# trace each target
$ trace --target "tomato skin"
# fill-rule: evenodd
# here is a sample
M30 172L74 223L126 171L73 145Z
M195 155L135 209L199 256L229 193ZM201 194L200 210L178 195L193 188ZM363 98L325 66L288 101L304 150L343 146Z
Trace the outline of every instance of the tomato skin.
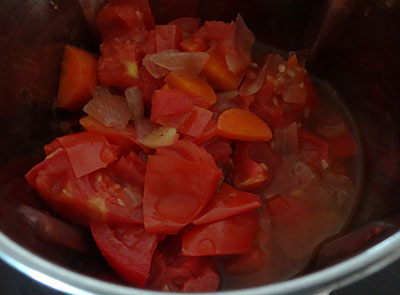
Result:
M158 148L156 152L156 155L162 156L175 157L189 161L192 161L197 163L204 164L214 169L218 169L217 165L211 156L204 148L193 143L189 141L179 140L174 145L166 147Z
M223 255L245 253L252 251L254 239L259 227L258 214L256 210L253 210L248 212L233 216L213 223L194 226L186 231L183 235L182 242L182 251L183 255L192 256L219 255Z
M144 180L146 171L146 163L137 155L133 152L130 152L129 154L120 158L114 165L110 167L110 170L117 179L121 180L126 183L131 185L143 188L144 184Z
M193 223L197 225L209 223L217 221L249 211L257 208L261 207L261 203L260 199L257 195L250 193L239 191L235 189L231 186L224 182L220 187L207 206L193 222Z
M145 287L150 274L152 257L158 242L158 234L147 233L141 225L123 225L113 228L105 223L91 222L90 225L91 231L95 241L101 252L111 267L128 282L139 287Z
M167 50L179 50L180 48L180 43L182 40L182 28L176 25L157 25L156 28L156 44L157 52L161 52Z
M255 191L262 187L266 183L268 179L268 175L266 169L260 164L249 157L249 144L241 142L237 146L233 158L234 165L233 180L235 187L240 190L249 191Z
M219 179L222 176L220 171L204 164L173 157L155 155L148 158L147 171L145 180L144 201L143 205L144 221L146 231L151 232L170 234L174 234L194 219L206 205L216 190Z
M57 138L57 140L65 150L71 163L71 165L76 177L80 177L105 167L109 164L117 160L117 155L102 134L95 132L81 132Z

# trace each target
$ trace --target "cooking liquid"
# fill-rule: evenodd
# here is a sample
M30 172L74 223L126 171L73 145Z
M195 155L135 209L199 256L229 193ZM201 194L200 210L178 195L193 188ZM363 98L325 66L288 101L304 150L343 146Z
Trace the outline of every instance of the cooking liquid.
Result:
M309 118L302 121L303 127L311 133L322 138L318 132L318 127L331 120L344 122L346 126L351 132L356 142L358 153L354 156L344 159L332 160L329 167L322 172L317 174L300 171L300 175L292 175L298 156L294 153L284 154L282 164L274 171L273 180L258 194L265 200L281 195L285 199L287 206L280 214L272 215L267 210L265 205L259 210L260 216L260 229L255 245L259 252L258 257L263 260L263 265L245 274L235 275L226 271L224 267L220 268L221 280L220 289L233 289L257 286L289 279L299 274L306 269L320 245L342 233L350 222L359 202L364 175L362 151L356 124L337 93L327 82L314 78L313 83L319 98L319 107L313 111ZM229 265L229 258L220 258Z

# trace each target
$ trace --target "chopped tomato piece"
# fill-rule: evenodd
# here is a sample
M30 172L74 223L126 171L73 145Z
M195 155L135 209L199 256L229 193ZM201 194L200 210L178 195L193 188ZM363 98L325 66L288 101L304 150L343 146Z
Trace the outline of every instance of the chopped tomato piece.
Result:
M132 223L139 224L143 222L142 209L142 197L141 193L131 187L122 185L116 182L106 171L102 170L77 178L74 173L66 151L60 148L48 156L45 160L34 167L26 174L26 178L33 188L35 188L44 200L58 213L75 223L83 225L87 225L90 220L103 220L110 223Z
M206 76L207 80L213 88L222 91L231 91L237 89L244 77L245 72L235 74L229 70L225 60L225 56L216 50L214 49L210 49L206 52L209 54L209 58L206 64L203 69L202 73Z
M150 6L148 0L108 0L109 3L124 4L131 5L137 7L141 13L147 30L149 30L154 29L155 25L154 26L154 21Z
M185 160L177 157L159 156L150 156L148 160L145 184L143 213L146 231L169 234L174 234L194 219L206 205L216 190L219 179L221 175L220 171L205 164Z
M219 282L219 277L215 267L215 261L209 257L193 257L183 256L181 252L181 238L178 236L168 236L158 247L153 256L151 275L149 281L149 287L157 289L168 290L174 292L184 291L185 292L212 292L217 290Z
M130 185L141 187L144 187L144 182L146 170L146 163L137 155L133 152L130 152L129 154L120 158L114 165L110 167L110 170L117 179L122 181Z
M207 107L213 105L216 101L216 95L213 89L207 82L200 78L189 75L173 72L169 73L165 79L165 81L170 88L182 90L191 93L196 96L202 99Z
M290 206L290 203L284 198L280 196L268 200L267 205L267 210L271 216L277 216L285 213L289 210Z
M218 163L226 161L232 153L232 149L229 140L219 137L215 137L204 143L202 145L207 151L214 159L216 163Z
M161 52L167 50L179 50L180 46L180 42L182 41L182 28L176 25L157 25L156 28L156 48L157 52Z
M144 102L146 106L150 106L152 102L152 99L154 92L162 87L164 83L162 79L157 79L152 76L143 65L140 69L140 80L139 85L143 93L143 96Z
M211 111L195 106L194 106L192 110L188 113L173 115L169 115L161 117L156 122L162 125L175 128L179 132L196 138L201 136L205 130L213 115Z
M95 132L83 132L72 134L62 137L56 139L64 149L65 149L76 177L80 177L105 167L109 164L117 160L117 156L115 152L111 147L104 136L102 134Z
M97 21L103 40L109 40L124 37L130 37L136 40L146 38L143 34L145 30L145 25L143 21L143 16L136 5L133 5L127 1L116 1L114 0L107 3L97 15Z
M105 223L91 222L91 232L96 243L104 257L112 268L128 282L139 287L145 287L150 274L152 257L158 242L158 235L149 233L145 231L142 225L122 225L112 228Z
M87 116L80 119L80 123L87 131L91 131L100 133L104 135L109 143L113 145L118 146L121 154L126 154L132 151L136 152L140 149L138 143L137 135L137 131L135 127L132 123L128 123L127 127L124 129L118 129L104 126L104 125L90 116Z
M253 242L259 227L258 214L256 210L253 210L248 212L233 216L213 223L194 226L186 231L183 235L182 242L182 251L183 255L192 256L219 255L237 254L251 252L253 248Z
M248 141L269 141L272 137L272 133L268 125L264 122L257 116L253 113L247 110L237 109L231 109L222 113L219 117L217 122L217 126L218 134L222 137L233 139Z
M261 164L251 159L249 155L249 143L238 143L233 158L234 165L233 180L235 187L240 190L251 191L257 190L263 186L267 181L268 179L268 168L265 164Z
M79 110L91 99L91 91L98 85L97 70L97 62L95 57L90 53L84 50L66 44L64 51L63 62L62 60L61 71L57 99L57 106L62 109L75 111Z
M106 41L101 44L100 49L102 55L98 61L98 73L101 84L108 87L116 87L123 90L129 87L139 85L140 82L139 77L139 72L140 66L138 52L138 47L135 42L125 41Z
M261 207L261 203L260 199L257 195L250 193L239 191L234 188L228 184L224 182L211 200L207 206L201 213L193 222L194 224L198 225L217 221L255 209Z
M211 139L217 135L217 130L216 125L213 119L210 119L210 120L205 128L201 134L197 137L192 137L188 135L186 135L185 134L184 139L191 141L196 144L201 144Z

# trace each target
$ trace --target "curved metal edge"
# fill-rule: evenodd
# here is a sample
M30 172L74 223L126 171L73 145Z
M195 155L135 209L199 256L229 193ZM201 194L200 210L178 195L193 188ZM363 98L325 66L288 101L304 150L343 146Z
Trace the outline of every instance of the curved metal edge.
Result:
M377 245L354 257L323 270L298 278L287 281L264 286L240 290L226 291L219 292L220 294L229 295L241 295L245 294L254 295L263 295L268 294L272 295L293 294L309 294L313 291L318 291L326 289L333 289L344 286L371 274L391 263L400 257L400 232L397 233L383 241ZM48 261L30 252L13 241L9 239L6 235L0 232L0 258L8 264L33 279L57 290L71 294L88 295L107 295L111 294L116 295L156 295L167 294L164 292L152 291L123 286L101 281L69 270ZM213 295L210 293L196 293L200 295Z

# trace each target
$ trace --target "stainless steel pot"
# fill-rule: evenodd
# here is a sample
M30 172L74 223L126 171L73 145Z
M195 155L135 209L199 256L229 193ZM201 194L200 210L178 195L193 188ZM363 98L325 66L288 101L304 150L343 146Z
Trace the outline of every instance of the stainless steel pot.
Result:
M365 151L365 181L362 203L348 231L348 236L357 236L366 228L371 228L369 241L355 249L344 249L327 257L321 253L306 274L291 280L250 289L220 292L224 294L308 294L331 290L359 279L398 259L400 255L399 211L400 207L400 166L400 57L400 2L392 0L334 0L330 1L316 0L247 0L213 0L156 0L150 1L158 21L164 22L171 18L188 14L205 18L229 20L240 10L259 39L285 52L306 48L310 50L309 70L330 83L347 104L359 127ZM32 278L59 290L73 294L161 294L156 292L132 288L99 275L99 269L106 269L103 263L92 257L73 252L43 239L16 214L12 199L22 197L10 194L10 186L23 188L23 182L17 180L39 157L30 156L60 131L59 122L64 120L64 113L52 112L64 44L69 43L95 50L97 45L78 0L0 0L0 124L0 258ZM347 244L339 241L338 246Z

